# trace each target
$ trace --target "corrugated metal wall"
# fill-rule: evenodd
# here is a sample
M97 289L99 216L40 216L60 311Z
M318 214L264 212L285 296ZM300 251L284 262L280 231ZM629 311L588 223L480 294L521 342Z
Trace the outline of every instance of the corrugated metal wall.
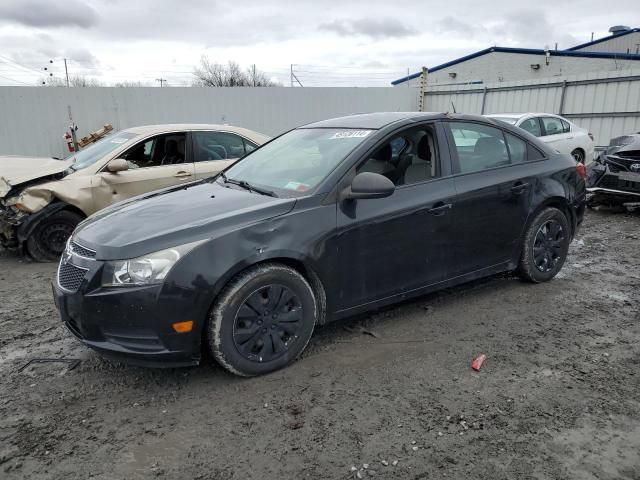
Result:
M640 70L627 70L566 77L558 77L529 81L495 83L484 86L473 85L440 87L430 86L426 93L424 111L452 111L475 114L541 112L561 114L594 134L597 145L608 145L610 138L629 133L640 132Z
M301 124L348 114L378 111L417 111L417 97L415 89L374 88L77 88L51 87L0 87L0 154L15 154L41 156L66 156L66 147L62 137L69 124L68 108L71 108L74 120L79 127L78 134L82 136L101 127L104 123L110 123L117 129L146 124L175 123L224 123L241 126L270 135L275 135Z

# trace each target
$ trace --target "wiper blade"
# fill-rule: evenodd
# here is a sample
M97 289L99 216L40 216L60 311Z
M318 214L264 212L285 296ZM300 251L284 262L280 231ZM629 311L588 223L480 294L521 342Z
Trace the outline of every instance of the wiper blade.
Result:
M258 193L264 195L273 197L277 197L276 193L270 190L260 188L255 186L244 180L229 179L224 173L221 173L221 177L225 183L229 183L232 184L237 185L249 191Z

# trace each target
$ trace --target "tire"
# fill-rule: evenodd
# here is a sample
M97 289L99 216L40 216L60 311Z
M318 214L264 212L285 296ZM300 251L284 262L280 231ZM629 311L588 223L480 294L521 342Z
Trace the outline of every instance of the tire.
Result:
M245 377L260 375L285 367L294 361L305 349L312 335L318 316L318 306L314 292L306 279L295 270L282 264L268 263L250 268L236 276L223 290L216 300L210 312L206 332L206 343L211 354L220 365L232 373Z
M65 210L61 210L41 220L27 240L26 245L27 252L32 259L38 262L52 262L58 260L64 249L67 240L79 222L83 220L82 216L74 212Z
M585 156L584 152L580 149L576 149L571 152L571 154L578 163L580 163L584 164L585 162Z
M521 258L517 270L518 275L524 280L535 283L539 283L548 281L555 277L562 267L566 259L571 238L570 226L566 216L563 212L556 208L548 207L537 214L527 229L524 238Z

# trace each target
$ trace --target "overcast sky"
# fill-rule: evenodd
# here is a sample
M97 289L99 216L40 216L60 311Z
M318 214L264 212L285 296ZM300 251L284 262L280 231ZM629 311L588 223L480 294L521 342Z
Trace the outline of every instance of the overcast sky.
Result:
M621 24L640 28L640 11L637 1L576 1L540 0L533 2L493 1L369 0L365 2L325 0L239 0L232 2L217 0L0 0L0 84L37 84L45 65L59 78L64 76L63 57L68 59L70 74L86 75L107 83L122 81L142 81L157 86L156 78L164 78L173 86L191 84L191 71L203 54L222 64L232 59L245 68L252 64L284 84L289 84L291 63L304 86L384 86L394 79L425 66L430 67L493 45L532 48L554 47L556 41L560 49L591 40L591 31L598 37L606 36L609 26Z

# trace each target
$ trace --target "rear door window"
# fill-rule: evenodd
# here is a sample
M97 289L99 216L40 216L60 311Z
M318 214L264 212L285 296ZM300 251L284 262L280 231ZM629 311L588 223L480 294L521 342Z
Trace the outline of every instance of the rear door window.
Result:
M507 143L512 164L522 163L527 160L527 143L523 140L512 134L505 132L505 136Z
M545 132L545 135L549 136L550 135L554 135L563 133L563 129L562 122L560 119L553 117L541 117Z
M525 120L520 124L520 128L521 128L535 136L539 138L542 134L538 117L533 117L535 118L530 118Z
M507 147L502 130L481 124L462 122L448 122L458 159L458 172L463 173L470 173L510 165L511 163Z
M192 134L194 149L194 158L195 162L218 160L226 160L240 158L257 147L254 144L245 140L238 135L226 132L200 131L194 131Z

